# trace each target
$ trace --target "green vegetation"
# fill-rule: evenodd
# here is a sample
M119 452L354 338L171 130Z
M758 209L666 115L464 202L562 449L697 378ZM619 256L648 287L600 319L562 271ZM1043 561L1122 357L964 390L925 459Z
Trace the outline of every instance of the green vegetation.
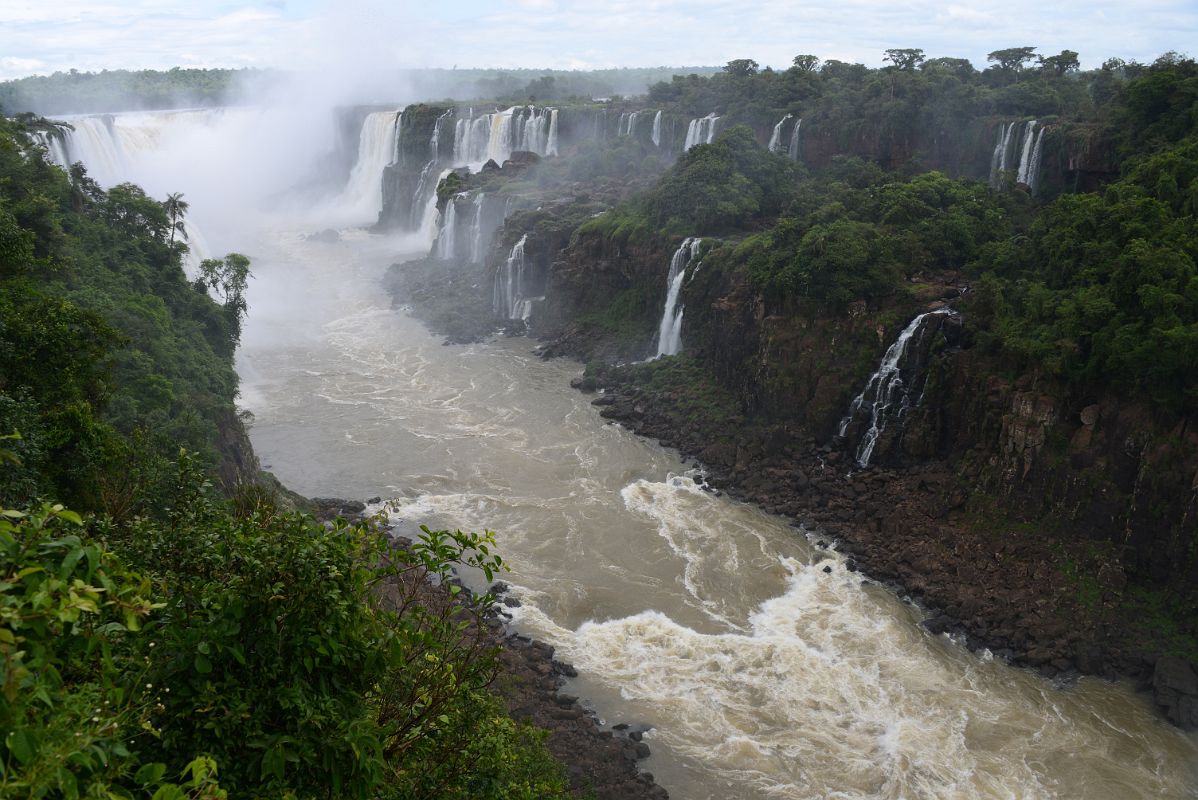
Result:
M119 516L137 512L134 497L143 497L181 445L198 453L207 467L216 468L222 460L214 445L222 433L237 429L233 401L238 384L230 361L239 337L249 261L238 255L206 263L201 280L193 286L180 267L186 245L176 234L180 211L150 197L130 183L103 192L78 164L68 174L32 154L22 122L2 121L0 131L0 429L23 434L15 448L22 465L0 477L0 497L21 504L39 496L56 498L81 511L102 511ZM220 302L208 296L212 286Z
M240 431L233 405L237 383L231 364L243 317L250 261L239 253L204 261L192 282L179 266L186 244L176 236L186 205L177 194L160 203L129 183L103 192L78 164L68 172L48 165L27 133L40 120L0 120L0 586L0 796L41 798L390 798L547 798L565 794L564 770L543 749L544 733L512 721L489 690L498 664L481 618L495 598L464 593L452 581L454 569L478 570L489 579L505 565L492 551L493 535L428 530L408 549L397 548L372 524L323 523L283 508L273 491L234 473L217 482L217 470Z
M451 568L468 566L493 574L503 563L489 551L493 536L429 530L408 550L395 548L367 524L323 526L306 516L278 511L269 497L248 489L234 506L218 498L190 458L180 461L165 514L118 523L106 518L84 519L56 505L1 512L0 523L0 724L7 733L0 757L0 795L37 797L232 797L541 798L563 795L563 771L540 746L543 734L512 722L486 688L495 675L495 656L477 630L493 596L468 597L449 584Z
M88 113L220 105L234 102L237 83L249 76L264 77L272 74L261 70L187 69L177 67L167 71L147 70L105 70L99 73L81 72L74 69L45 76L33 76L0 83L0 107L10 112L34 112L40 114Z

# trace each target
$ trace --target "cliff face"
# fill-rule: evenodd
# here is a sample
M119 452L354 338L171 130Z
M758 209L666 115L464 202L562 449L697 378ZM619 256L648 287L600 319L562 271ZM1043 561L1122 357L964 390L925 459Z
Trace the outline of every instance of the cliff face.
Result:
M1160 652L1192 653L1195 633L1174 615L1198 589L1198 494L1198 435L1188 417L1155 412L1110 390L1080 396L1031 373L1020 374L975 340L971 298L951 274L935 276L875 308L858 302L836 312L809 308L771 309L737 270L722 270L714 261L693 269L682 290L684 360L678 368L662 362L587 378L612 390L605 414L699 457L712 471L713 479L776 511L819 520L842 535L875 576L893 578L964 623L964 630L1040 669L1138 672L1144 658ZM546 353L617 362L648 357L661 312L669 259L678 242L661 239L630 245L600 234L579 234L556 259L534 331L550 338ZM916 315L948 304L960 311L924 339L916 363L918 394L904 416L880 432L867 470L854 464L864 424L860 421L838 437L840 422L896 337ZM982 557L993 548L1004 555L1001 568ZM1077 636L1060 636L1076 620Z

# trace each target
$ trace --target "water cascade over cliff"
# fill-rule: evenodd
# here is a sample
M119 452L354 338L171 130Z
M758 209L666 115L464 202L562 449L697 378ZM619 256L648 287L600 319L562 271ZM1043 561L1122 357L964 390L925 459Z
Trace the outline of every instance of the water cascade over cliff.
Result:
M377 216L383 205L383 195L380 180L383 170L394 158L396 151L396 131L403 111L372 112L364 120L359 139L358 157L346 185L337 201L338 206L354 210L355 215L367 220Z
M886 351L877 370L869 379L861 392L854 398L846 415L839 424L838 436L859 442L854 451L857 464L861 467L868 466L881 436L889 429L894 436L900 436L908 411L919 404L926 379L926 369L933 345L944 331L946 320L957 319L957 313L947 307L917 315L903 330ZM857 435L864 426L864 432Z
M661 147L662 110L658 110L655 115L652 126L651 137L654 146Z
M513 247L509 255L500 267L496 275L493 292L493 310L497 318L513 320L527 320L531 315L533 304L540 297L527 297L525 293L525 248L528 235L524 235Z
M714 139L716 131L716 124L720 117L713 113L703 118L690 120L683 150L687 150L698 144L710 144Z
M794 116L789 113L784 117L774 126L768 145L768 151L778 153L782 152L782 130L785 123Z
M800 135L802 118L798 118L795 122L790 138L787 153L792 160L799 161Z
M992 188L998 189L1002 187L1010 172L1014 170L1016 182L1027 186L1032 194L1036 193L1041 170L1043 137L1047 127L1039 125L1037 119L1024 122L1014 122L1004 123L999 126L997 141L992 156L989 182ZM1013 160L1018 152L1018 161Z
M656 358L681 352L681 330L684 308L678 303L687 268L697 255L702 242L702 238L687 238L672 256L667 277L667 294L659 327Z

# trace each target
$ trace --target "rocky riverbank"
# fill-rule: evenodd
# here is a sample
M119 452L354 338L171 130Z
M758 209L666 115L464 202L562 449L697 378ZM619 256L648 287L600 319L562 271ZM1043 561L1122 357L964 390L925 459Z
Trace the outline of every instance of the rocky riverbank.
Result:
M762 425L738 416L731 401L721 402L720 390L693 373L673 382L642 368L606 368L577 381L577 389L604 392L594 400L604 417L696 459L708 472L708 485L818 530L850 557L849 568L889 584L929 610L928 630L960 636L972 648L988 648L998 657L1066 682L1079 673L1134 680L1140 690L1151 690L1163 714L1181 727L1198 728L1198 670L1171 647L1185 648L1186 636L1174 643L1155 634L1144 617L1145 609L1126 603L1127 578L1112 548L1054 536L1010 518L996 500L978 491L941 461L931 461L907 468L856 467L849 454L778 425Z
M642 740L648 725L603 726L594 712L583 706L578 697L565 692L568 680L578 674L571 664L556 660L553 646L520 634L507 626L512 617L508 610L521 604L508 594L509 586L499 581L489 591L498 599L478 624L469 616L461 638L476 650L496 649L498 669L492 688L514 720L530 724L549 733L545 743L549 752L566 767L573 797L597 800L668 800L668 791L655 783L652 773L640 771L639 762L650 755L649 745ZM329 521L337 517L356 522L366 520L367 504L377 504L382 499L375 497L365 502L338 498L313 498L310 502L318 519ZM422 580L416 587L422 606L443 607L456 602L444 587ZM396 602L397 587L382 588L383 604ZM391 530L392 537L398 548L410 547L412 540ZM469 589L459 583L463 596L469 596Z

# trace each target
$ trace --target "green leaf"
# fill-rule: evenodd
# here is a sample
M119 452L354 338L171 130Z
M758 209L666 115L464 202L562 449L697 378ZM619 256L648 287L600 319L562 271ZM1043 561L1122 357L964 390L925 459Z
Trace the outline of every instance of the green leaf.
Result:
M207 674L212 672L212 665L210 659L206 656L202 654L197 654L194 660L194 667L197 673Z
M165 774L167 766L163 763L150 763L142 766L135 775L134 779L140 786L150 786L159 783Z
M31 731L23 729L11 732L6 739L7 748L22 765L27 765L33 761L38 751L38 741Z

